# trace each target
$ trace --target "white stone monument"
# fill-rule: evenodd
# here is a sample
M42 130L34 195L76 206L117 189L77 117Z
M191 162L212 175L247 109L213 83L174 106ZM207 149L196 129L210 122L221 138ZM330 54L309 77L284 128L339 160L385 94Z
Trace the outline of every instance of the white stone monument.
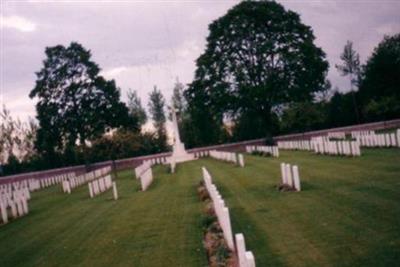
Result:
M194 160L195 158L193 154L189 154L185 149L184 143L181 142L180 137L178 126L175 109L172 106L172 120L174 133L174 137L173 152L171 157L169 161L170 162L174 161L176 163Z

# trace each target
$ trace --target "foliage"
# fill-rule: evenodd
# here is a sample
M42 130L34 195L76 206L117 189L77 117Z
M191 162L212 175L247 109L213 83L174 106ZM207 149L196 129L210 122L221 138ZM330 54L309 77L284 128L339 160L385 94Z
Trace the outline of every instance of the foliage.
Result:
M282 116L281 121L282 133L292 133L309 131L314 130L321 129L325 127L326 117L326 105L322 103L304 102L299 103L293 103L289 108L285 110Z
M166 121L166 117L164 112L165 106L165 100L160 90L159 91L155 85L154 88L150 95L149 104L148 102L149 109L154 125L157 138L157 146L160 150L156 152L163 152L167 150L167 138L165 126Z
M100 138L94 141L91 147L88 151L89 156L88 157L91 162L98 162L102 161L120 159L144 155L153 153L159 149L155 147L156 139L154 135L149 136L147 135L143 135L130 131L121 130L116 132L112 135L107 135ZM149 143L154 145L148 146Z
M27 122L23 122L19 119L14 119L11 115L9 110L4 106L0 112L0 165L3 164L3 165L10 161L11 158L14 161L13 164L23 161L28 161L34 156L36 152L34 146L34 142L36 138L37 125L30 117Z
M335 65L335 66L341 74L343 76L349 76L350 80L350 88L353 104L353 109L355 113L358 123L360 123L359 107L358 106L353 88L353 84L354 85L358 86L361 78L360 77L361 73L360 68L360 61L359 54L353 49L353 45L351 41L348 40L340 57L343 62L343 65Z
M186 108L186 105L185 100L183 96L184 86L179 80L177 80L173 89L173 95L172 93L171 103L175 110L178 116L184 112Z
M370 121L378 121L391 119L395 118L399 118L400 114L400 100L394 96L385 96L377 100L373 99L370 100L363 110L365 118L366 118Z
M216 112L214 106L212 106L209 95L203 90L202 81L194 81L184 93L185 98L188 103L187 110L189 115L187 123L183 124L183 131L187 133L183 134L183 139L188 147L204 146L213 144L222 143L223 128L222 121L222 115Z
M386 36L378 46L374 50L371 56L368 60L364 68L364 73L359 92L362 102L365 119L369 121L377 119L387 119L398 118L400 115L398 108L398 104L400 100L400 33L392 36ZM385 106L387 104L390 106Z
M350 80L351 86L356 85L358 85L359 81L361 68L360 65L360 59L359 55L353 48L353 44L351 41L347 41L346 46L345 44L344 49L340 57L343 62L343 65L335 65L335 66L341 74L343 76L349 76Z
M128 100L128 104L127 104L129 112L129 114L132 118L137 119L138 125L139 127L143 126L146 122L147 120L147 116L146 112L141 103L141 99L138 97L137 92L136 90L132 91L133 90L129 90L127 94Z
M229 10L227 14L215 21L209 26L210 32L208 37L206 51L198 58L194 82L189 86L187 94L190 106L198 105L199 110L206 110L210 112L212 121L221 124L224 117L232 118L236 121L252 119L253 123L245 122L261 129L257 135L263 136L271 130L274 108L283 104L311 99L314 93L322 90L328 65L323 51L314 44L314 36L312 30L301 22L298 14L285 10L279 3L267 1L244 1ZM204 124L204 131L210 131L215 123Z
M108 81L98 74L100 70L97 64L91 60L91 52L76 42L72 42L67 48L61 45L45 48L46 58L40 71L36 73L37 77L35 88L29 93L31 98L37 97L38 101L36 107L39 124L37 143L37 148L42 152L52 155L56 150L63 151L66 146L73 146L77 141L85 147L87 140L92 140L100 136L106 131L118 126L129 125L128 111L124 103L120 102L120 93L113 80Z

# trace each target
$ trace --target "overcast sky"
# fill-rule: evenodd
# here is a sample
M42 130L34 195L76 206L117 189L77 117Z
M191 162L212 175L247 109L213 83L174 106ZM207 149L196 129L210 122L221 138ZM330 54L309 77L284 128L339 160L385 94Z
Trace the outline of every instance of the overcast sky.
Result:
M29 99L28 95L35 83L35 72L41 70L45 47L60 44L67 46L71 41L77 41L92 51L93 60L98 63L105 77L115 79L122 92L122 99L126 101L126 93L129 88L137 90L143 102L147 107L148 94L154 85L158 86L169 100L177 76L185 84L192 80L195 67L194 61L202 52L205 46L205 39L208 34L208 25L214 20L223 15L239 1L110 1L106 2L94 1L15 1L1 0L1 55L0 100L15 115L24 120L29 116L35 117L34 100ZM311 26L316 37L316 43L326 52L330 65L328 78L332 81L333 86L337 86L343 90L348 90L348 81L337 73L334 65L340 62L339 57L347 40L352 40L364 63L374 48L382 39L384 35L390 35L400 32L400 1L355 1L329 1L293 0L291 1L278 1L287 8L299 13L303 23Z

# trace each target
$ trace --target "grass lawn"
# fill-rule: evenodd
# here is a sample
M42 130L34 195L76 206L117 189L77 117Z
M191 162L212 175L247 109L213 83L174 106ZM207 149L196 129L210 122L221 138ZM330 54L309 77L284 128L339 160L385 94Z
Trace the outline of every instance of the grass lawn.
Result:
M242 169L215 161L207 160L206 164L230 210L234 233L244 232L248 249L252 250L255 255L257 266L399 266L400 258L400 149L362 149L363 156L358 158L346 158L314 155L308 152L281 151L281 157L277 159L246 156L246 167ZM303 192L278 192L275 187L280 178L280 161L299 165Z
M133 177L133 171L120 172L117 184L120 199L116 201L112 200L112 189L93 199L89 199L87 186L80 187L68 195L61 193L61 186L34 193L30 203L30 215L0 227L0 267L33 266L149 266L205 266L207 261L202 245L201 216L202 204L198 201L193 180L189 178L192 170L180 167L180 174L175 176L166 173L166 167L157 167L154 172L156 179L147 192L139 192L139 183Z
M155 181L146 192L139 192L139 183L133 177L133 171L120 172L117 181L120 199L112 201L112 190L94 199L89 199L87 186L80 187L70 195L61 194L61 186L34 193L30 205L30 215L0 227L0 266L169 266L202 267L208 264L202 245L201 216L202 204L196 196L196 185L200 179L202 164L208 168L216 184L229 207L234 233L244 232L247 248L253 251L258 266L397 266L400 260L400 149L362 149L363 156L359 158L345 158L314 155L308 152L280 151L281 157L277 159L254 156L245 156L246 168L241 168L209 158L178 165L177 173L173 175L167 174L165 167L154 167ZM280 161L299 165L303 192L278 193L275 187L280 179Z

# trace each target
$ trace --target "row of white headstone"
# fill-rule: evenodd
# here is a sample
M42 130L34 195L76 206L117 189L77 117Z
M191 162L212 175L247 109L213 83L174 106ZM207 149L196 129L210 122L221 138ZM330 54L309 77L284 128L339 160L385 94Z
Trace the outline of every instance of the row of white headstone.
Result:
M240 167L244 167L245 165L243 154L237 154L232 152L228 152L222 151L211 150L209 154L210 156L211 157L215 159L233 163L240 166Z
M41 188L45 188L49 187L53 185L56 185L67 179L72 178L70 177L75 177L75 172L71 172L69 173L61 174L56 176L44 178L40 178Z
M328 138L341 139L346 139L346 133L344 132L328 132Z
M28 190L32 192L33 191L48 187L57 184L61 182L69 177L71 177L75 176L75 172L69 172L71 173L67 173L51 177L39 178L32 178L19 181L16 181L7 183L0 185L0 193L6 191L10 191L15 189L28 188Z
M353 131L351 132L351 136L353 139L358 137L359 136L367 135L371 135L375 134L375 132L370 130L365 130L361 131Z
M297 165L292 166L289 164L283 163L282 162L280 166L281 168L281 176L282 184L286 185L296 190L297 191L301 191L301 186L299 172Z
M400 129L399 129L394 133L377 134L361 135L357 136L356 138L360 145L366 147L400 147Z
M300 150L311 151L313 150L311 142L308 140L297 140L295 141L279 141L278 140L277 145L279 149L292 150Z
M117 190L116 183L112 181L111 175L107 175L104 177L102 177L94 180L88 183L89 193L90 198L92 198L106 191L111 188L113 188L113 194L114 200L118 200L118 194Z
M111 172L111 167L109 166L105 166L107 167L100 168L96 170L77 176L77 177L73 176L67 177L69 178L63 181L62 182L62 189L64 193L72 194L71 193L72 189L76 188L89 182L100 177L102 177L106 175Z
M28 187L12 190L12 194L3 192L0 197L0 204L1 222L4 224L8 223L10 215L14 219L28 214L29 210L28 205L28 201L31 197Z
M219 223L223 232L223 234L228 246L232 251L236 251L239 259L239 267L251 267L255 266L255 262L254 257L252 252L246 250L243 234L239 234L235 236L236 242L236 247L233 240L233 235L230 218L229 210L221 196L215 184L213 184L211 175L205 167L202 167L203 181L212 201L213 207Z
M13 190L25 188L28 188L29 191L32 191L37 190L41 188L40 181L37 179L25 179L27 180L18 181L2 184L0 186L0 193L3 192L9 192Z
M353 156L361 156L361 151L359 143L356 141L341 141L343 140L335 141L326 141L325 139L321 138L313 138L312 143L313 143L312 147L314 148L314 152L318 154L338 155Z
M278 146L246 146L245 148L247 153L260 152L268 154L274 157L279 157L279 150Z
M153 158L145 161L148 161L152 164L150 165L162 164L166 164L168 161L168 157L155 157L157 158Z
M193 153L195 158L198 158L205 157L209 156L210 152L209 150L205 150L196 152Z

